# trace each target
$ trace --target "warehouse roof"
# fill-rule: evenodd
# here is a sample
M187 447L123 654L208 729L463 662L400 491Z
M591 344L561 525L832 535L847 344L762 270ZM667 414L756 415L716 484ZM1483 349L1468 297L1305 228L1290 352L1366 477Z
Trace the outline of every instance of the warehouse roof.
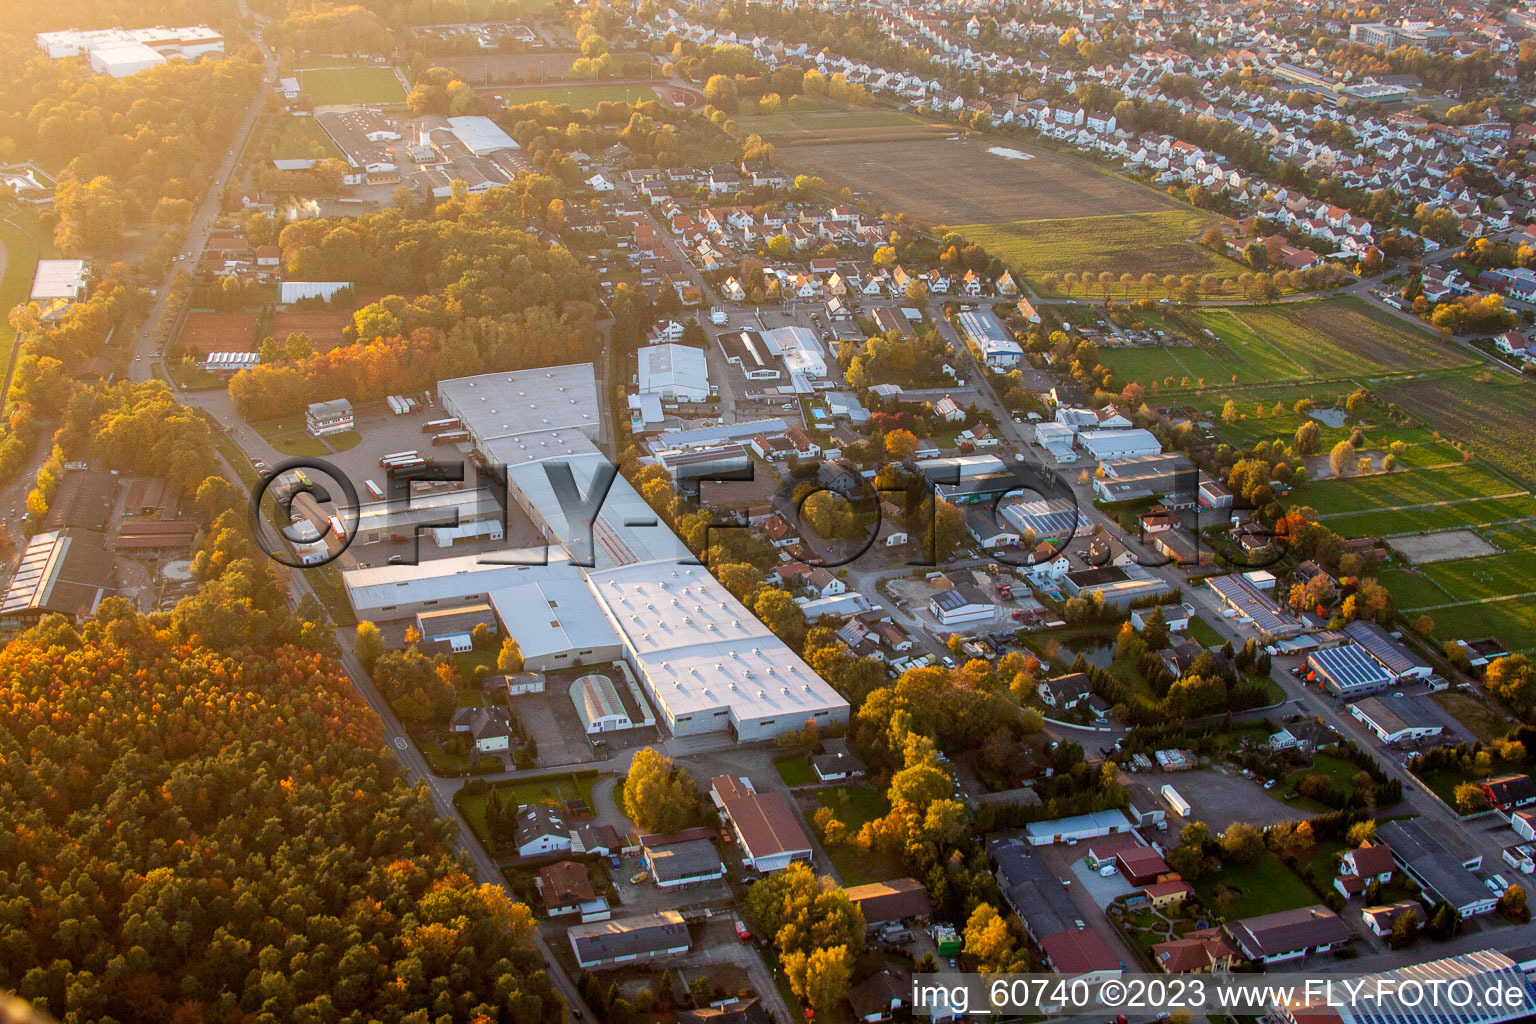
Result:
M1396 678L1425 667L1423 662L1413 657L1409 651L1377 623L1358 619L1345 625L1343 632L1363 648Z
M599 401L592 363L579 363L516 372L487 374L439 381L438 394L479 441L565 427L575 427L595 434L599 423Z
M622 634L636 664L649 676L654 690L675 717L729 707L740 720L791 714L802 720L815 711L846 708L847 702L704 569L673 563L638 563L590 573L593 588L613 624Z
M1337 647L1320 650L1310 655L1308 661L1311 668L1344 692L1369 687L1378 687L1391 682L1394 677L1360 645L1351 643Z
M1411 728L1423 728L1443 726L1442 720L1416 699L1409 697L1384 698L1372 696L1356 702L1353 706L1355 712L1383 731L1389 733L1395 733Z
M707 391L708 381L705 353L701 349L674 343L665 343L640 349L637 355L638 388L642 392L669 391L674 390Z
M483 155L501 150L515 150L520 148L517 142L487 116L456 116L448 118L448 123L455 137L472 152L477 155Z
M490 602L508 634L516 638L524 658L533 659L564 651L615 646L619 641L584 581L574 574L568 578L535 579L515 586L490 591Z

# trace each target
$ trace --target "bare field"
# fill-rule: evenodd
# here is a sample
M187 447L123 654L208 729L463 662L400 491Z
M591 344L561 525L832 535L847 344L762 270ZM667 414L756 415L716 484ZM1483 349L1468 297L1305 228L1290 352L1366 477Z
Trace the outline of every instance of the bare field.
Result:
M987 152L990 142L974 140L964 142L935 138L889 139L793 146L788 159L796 171L816 174L928 222L951 225L1167 211L1175 204L1151 190L1104 174L1089 164L1045 151L1030 150L1009 142L1008 147L1030 155L1031 159L1012 159ZM920 124L912 126L918 131L928 131ZM912 131L899 128L884 131Z
M1472 530L1452 530L1419 535L1393 538L1390 543L1392 549L1415 564L1422 564L1496 554L1499 550Z
M308 334L317 351L327 351L344 343L343 330L352 320L351 313L327 311L285 311L274 314L271 329L271 336L280 343L291 333L303 333Z
M467 55L441 58L440 63L460 72L471 85L489 84L513 81L538 81L569 78L573 61L581 55L577 52L542 51L536 52L483 55Z
M260 317L258 313L232 312L190 312L187 317L178 340L186 350L202 353L221 351L252 351L257 343L255 336Z

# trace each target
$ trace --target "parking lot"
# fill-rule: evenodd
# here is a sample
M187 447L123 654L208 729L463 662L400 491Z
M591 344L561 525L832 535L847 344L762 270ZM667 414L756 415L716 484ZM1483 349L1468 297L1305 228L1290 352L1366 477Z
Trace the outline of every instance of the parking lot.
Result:
M1259 826L1313 817L1313 812L1290 805L1262 788L1260 784L1238 774L1217 769L1202 769L1193 771L1154 774L1140 778L1158 792L1163 784L1170 784L1192 807L1188 820L1169 812L1170 832L1175 832L1190 820L1204 821L1218 835L1234 822L1242 821Z

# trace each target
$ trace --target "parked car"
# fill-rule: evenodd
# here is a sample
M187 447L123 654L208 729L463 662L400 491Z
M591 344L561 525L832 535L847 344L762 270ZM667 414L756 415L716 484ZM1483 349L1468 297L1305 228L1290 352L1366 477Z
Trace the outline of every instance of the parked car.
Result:
M631 884L641 884L648 876L648 872L644 870L636 872L630 876L629 880Z
M750 932L739 918L734 920L734 926L737 934L740 941L745 942L749 941L752 937Z

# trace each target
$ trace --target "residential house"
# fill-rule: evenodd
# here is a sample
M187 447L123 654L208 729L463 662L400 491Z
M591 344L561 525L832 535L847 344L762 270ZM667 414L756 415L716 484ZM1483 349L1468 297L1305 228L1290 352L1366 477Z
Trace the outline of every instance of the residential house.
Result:
M568 852L571 847L570 833L558 813L545 804L520 805L515 817L514 845L519 855L526 857L558 852Z

